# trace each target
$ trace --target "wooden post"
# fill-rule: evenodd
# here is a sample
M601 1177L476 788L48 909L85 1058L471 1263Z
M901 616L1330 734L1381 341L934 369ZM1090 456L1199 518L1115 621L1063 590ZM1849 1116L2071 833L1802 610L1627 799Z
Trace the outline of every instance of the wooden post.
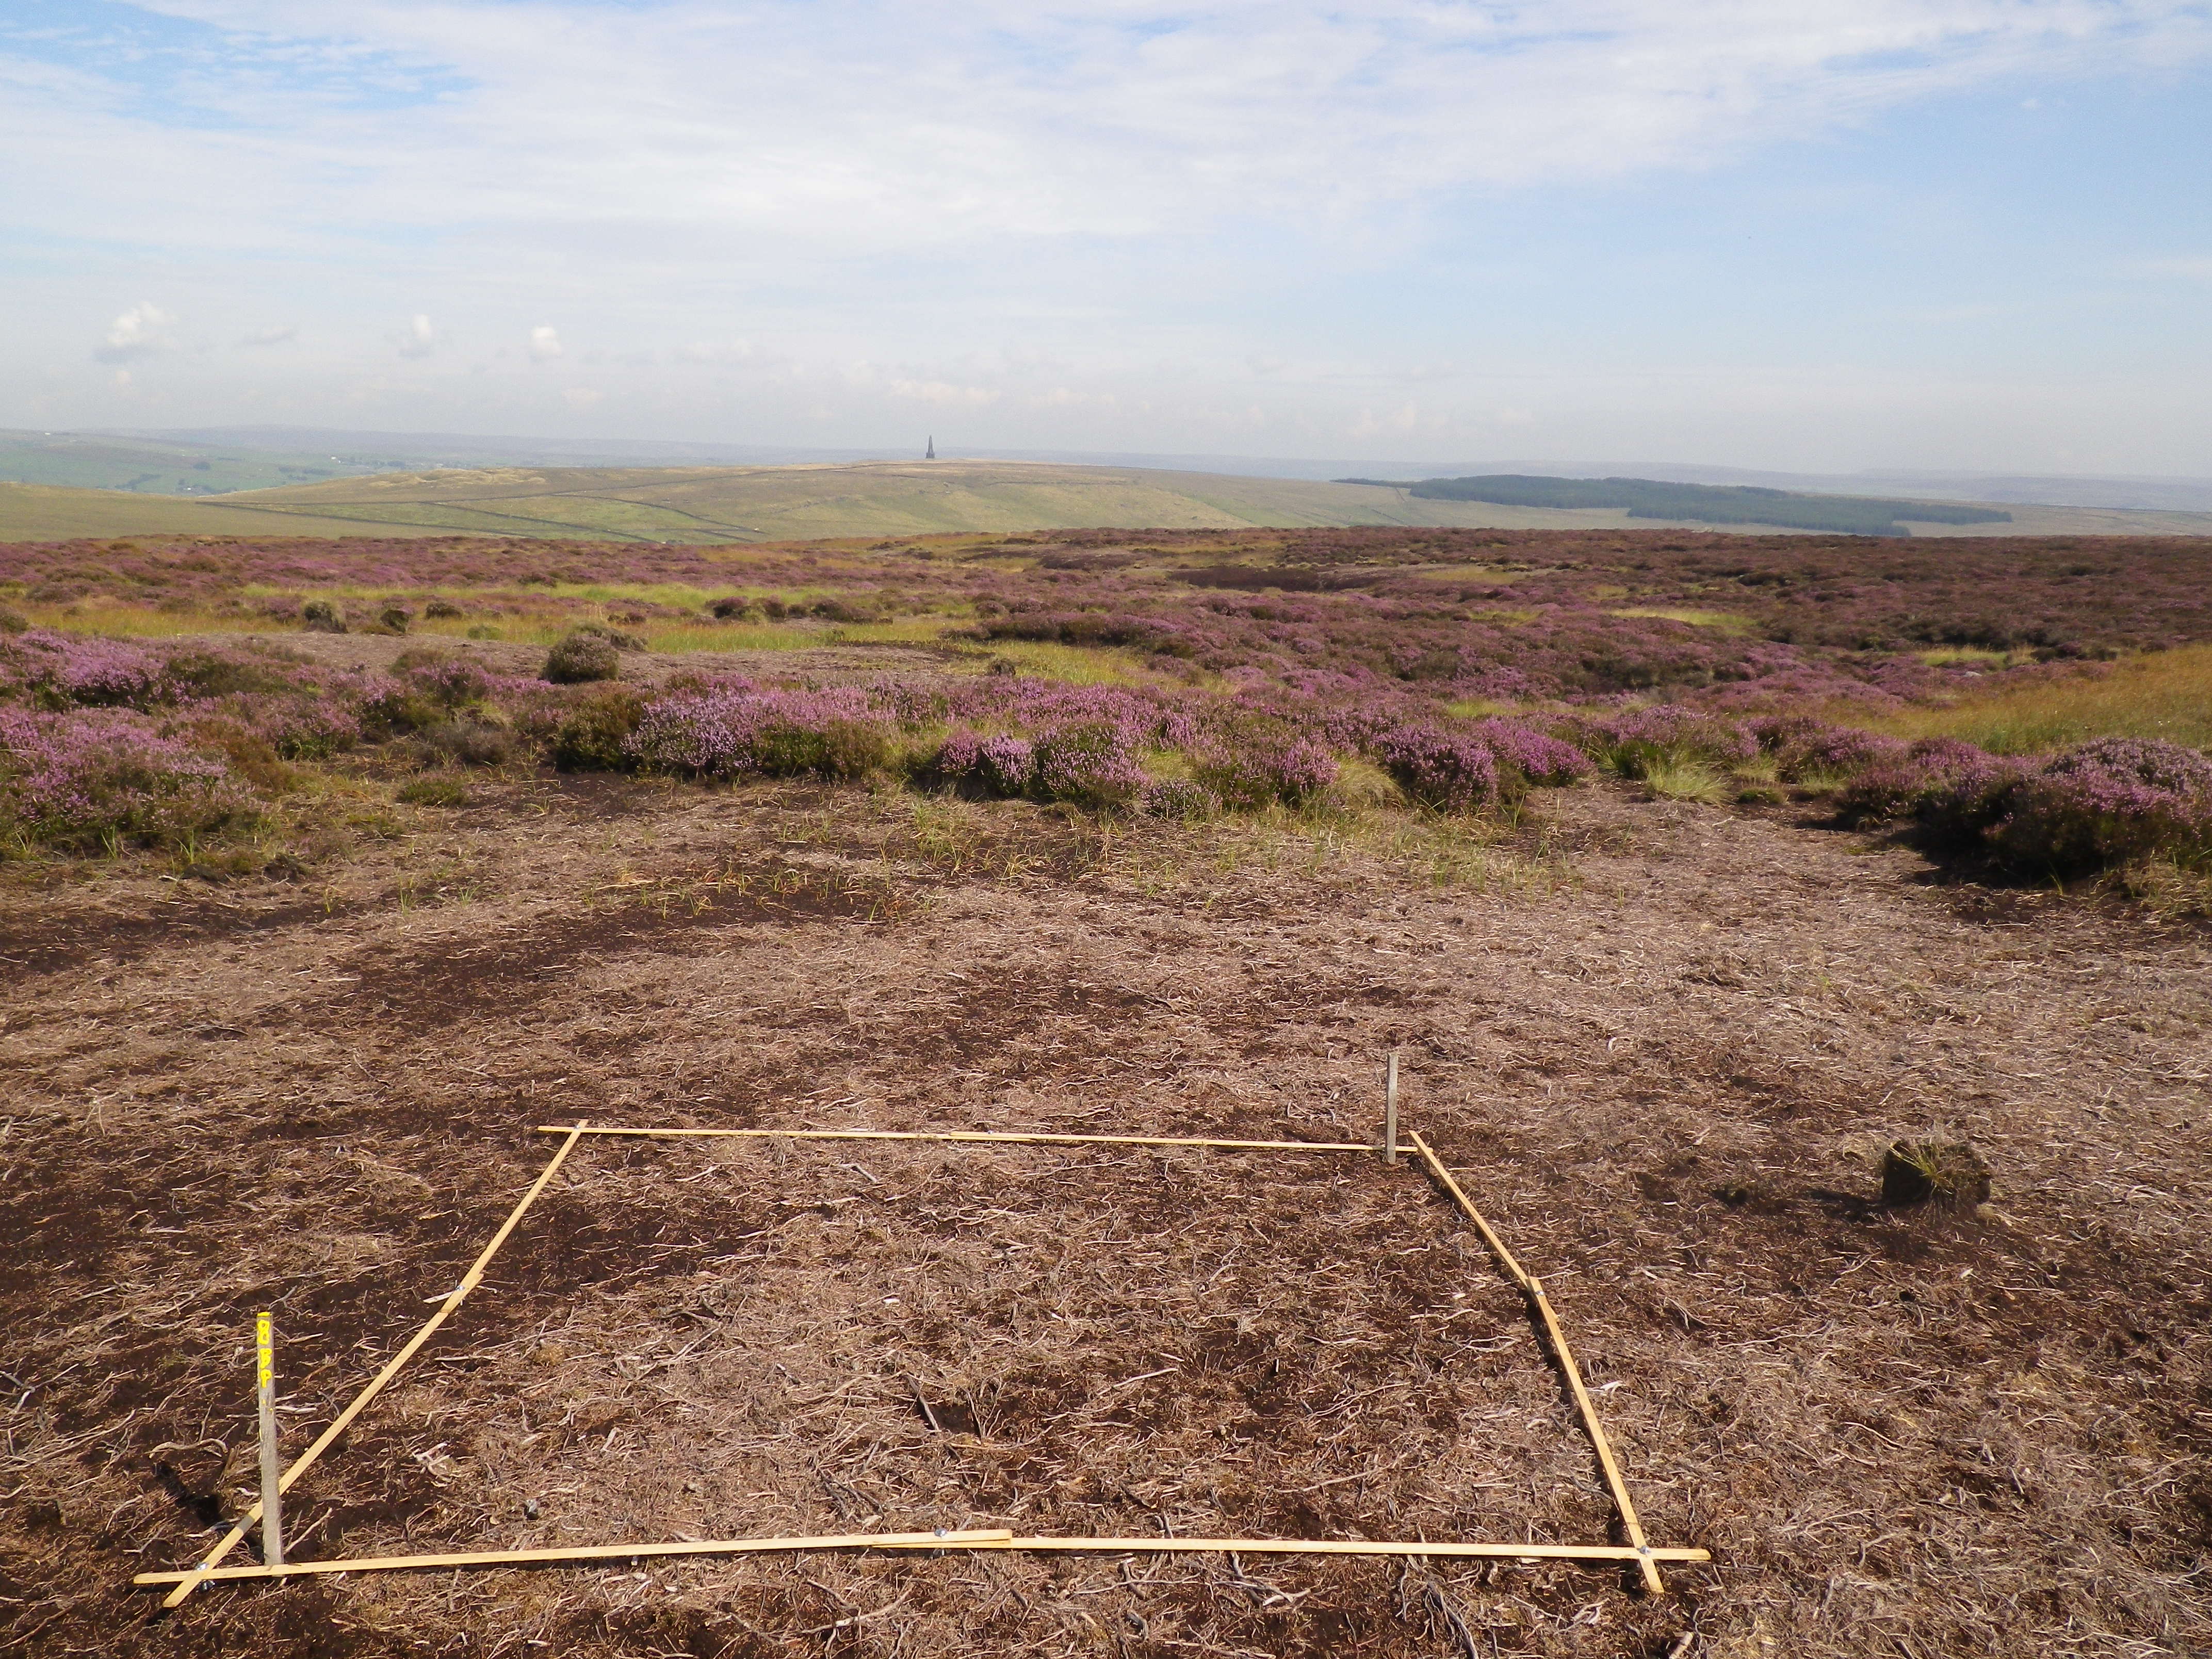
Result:
M1400 1052L1394 1048L1389 1054L1386 1073L1386 1093L1383 1142L1384 1162L1394 1165L1397 1161L1398 1142L1398 1083Z
M266 1310L256 1315L257 1384L261 1491L261 1532L264 1561L270 1566L282 1566L284 1563L281 1514L281 1468L276 1408L272 1315Z

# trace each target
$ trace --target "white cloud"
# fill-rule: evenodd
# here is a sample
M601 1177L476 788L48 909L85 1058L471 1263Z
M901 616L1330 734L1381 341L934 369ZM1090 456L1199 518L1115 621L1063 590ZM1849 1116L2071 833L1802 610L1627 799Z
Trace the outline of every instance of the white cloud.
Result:
M106 331L105 345L94 354L103 362L119 363L149 356L165 348L168 343L165 331L177 323L178 318L149 301L143 301L118 315Z
M240 337L237 343L241 348L258 348L292 343L297 338L298 328L288 325L264 328L252 331Z
M605 396L603 391L579 387L567 388L562 394L565 401L571 409L579 412L586 411L602 401Z
M10 279L20 326L0 340L0 424L46 373L81 390L89 425L105 393L83 374L83 285L152 283L210 339L261 343L269 318L297 319L306 349L171 354L157 388L183 419L241 419L248 399L323 421L360 385L390 426L509 431L574 409L547 396L575 374L605 389L609 410L672 436L866 444L890 403L959 409L965 441L1012 446L1170 450L1250 433L1254 453L1329 454L1365 407L1373 447L1424 457L1492 441L1510 406L1540 407L1530 441L1771 453L1785 417L1737 414L1729 392L1766 377L1801 389L1788 422L1882 447L1895 423L1826 394L1838 376L1917 362L1977 455L2053 417L2081 442L2135 443L2081 394L2101 349L2132 380L2112 402L2190 470L2203 450L2198 334L2162 354L2136 350L2163 313L2118 346L2081 295L2127 276L2208 279L2169 218L2106 241L2087 278L2066 267L2079 236L2032 192L2095 194L2098 185L2003 174L1985 199L1962 108L2002 126L2041 93L2034 131L2058 134L2100 76L2180 107L2212 58L2212 15L2202 0L1230 0L1043 7L1007 0L808 6L783 0L137 0L100 15L146 47L60 54L0 28L0 152L9 155L9 228L80 252ZM2027 205L2055 257L1944 262L1946 235L1970 238ZM2155 197L2166 215L2188 181L2186 155L2148 153L2091 220ZM100 356L118 364L165 347L174 320L149 304L119 317ZM1866 144L1804 144L1945 99L1942 122L1881 127ZM2013 303L2027 308L1928 338L1937 309ZM1666 180L1759 155L1725 192ZM1837 265L1815 267L1806 226L1837 234ZM1929 232L1900 258L1885 231L1918 222ZM2178 317L2196 291L2176 282L2156 295ZM207 179L225 180L226 211L203 210ZM393 353L453 372L400 374Z
M181 179L219 167L265 207L250 228L232 217L192 234L296 242L327 222L512 233L571 254L638 248L649 229L658 258L759 258L767 237L784 256L951 246L973 236L1124 236L1207 228L1223 211L1273 218L1349 213L1465 189L1617 178L1711 162L1760 143L1817 135L1905 102L2021 76L2198 62L2212 53L2212 20L2195 0L1552 0L1517 6L1419 0L1223 0L1180 14L1129 0L1063 9L970 0L925 8L854 0L828 23L807 8L680 3L615 8L550 1L496 7L319 0L165 0L162 8L231 31L202 74L219 88L227 68L242 116L270 92L270 66L289 54L325 59L374 53L444 73L459 89L382 115L352 99L289 88L265 115L225 130L157 129L104 85L45 77L24 95L9 153L61 140L161 135L157 152L133 179L29 181L17 219L83 221L123 197L182 230Z

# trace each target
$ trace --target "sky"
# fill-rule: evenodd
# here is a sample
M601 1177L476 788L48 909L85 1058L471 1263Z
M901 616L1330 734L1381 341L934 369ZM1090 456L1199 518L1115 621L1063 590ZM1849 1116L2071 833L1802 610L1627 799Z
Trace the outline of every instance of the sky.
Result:
M1936 470L2212 476L2212 0L1407 0L873 3L361 0L0 0L0 425L39 429L267 425L811 447L1150 452L1360 459L1629 458L1790 471Z

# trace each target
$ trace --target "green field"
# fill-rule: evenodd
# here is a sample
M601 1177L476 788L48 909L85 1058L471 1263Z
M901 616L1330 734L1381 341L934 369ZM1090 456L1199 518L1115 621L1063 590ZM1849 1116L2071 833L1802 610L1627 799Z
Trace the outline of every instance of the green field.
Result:
M313 450L273 451L145 437L0 429L0 481L163 496L199 497L236 491L269 489L392 470L394 462L364 457L345 457Z
M1116 467L951 460L745 467L558 468L505 467L356 476L204 498L0 483L0 539L33 540L151 533L232 536L482 534L698 544L1095 527L1187 529L1378 525L1570 529L1667 527L1670 521L1630 518L1626 509L1527 507L1417 498L1401 488ZM2012 523L1942 526L1946 532L2212 534L2212 514L2143 513L2014 507Z

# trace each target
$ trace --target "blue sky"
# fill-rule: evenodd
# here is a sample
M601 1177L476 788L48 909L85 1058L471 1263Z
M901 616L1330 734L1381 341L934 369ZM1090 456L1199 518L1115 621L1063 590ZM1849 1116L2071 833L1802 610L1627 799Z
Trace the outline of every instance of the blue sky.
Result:
M255 423L864 447L935 432L942 446L1417 459L1667 460L1815 471L1901 468L2212 475L2212 5L2155 0L1731 0L1148 4L456 3L394 0L0 0L0 284L16 317L0 336L0 424L40 428Z

